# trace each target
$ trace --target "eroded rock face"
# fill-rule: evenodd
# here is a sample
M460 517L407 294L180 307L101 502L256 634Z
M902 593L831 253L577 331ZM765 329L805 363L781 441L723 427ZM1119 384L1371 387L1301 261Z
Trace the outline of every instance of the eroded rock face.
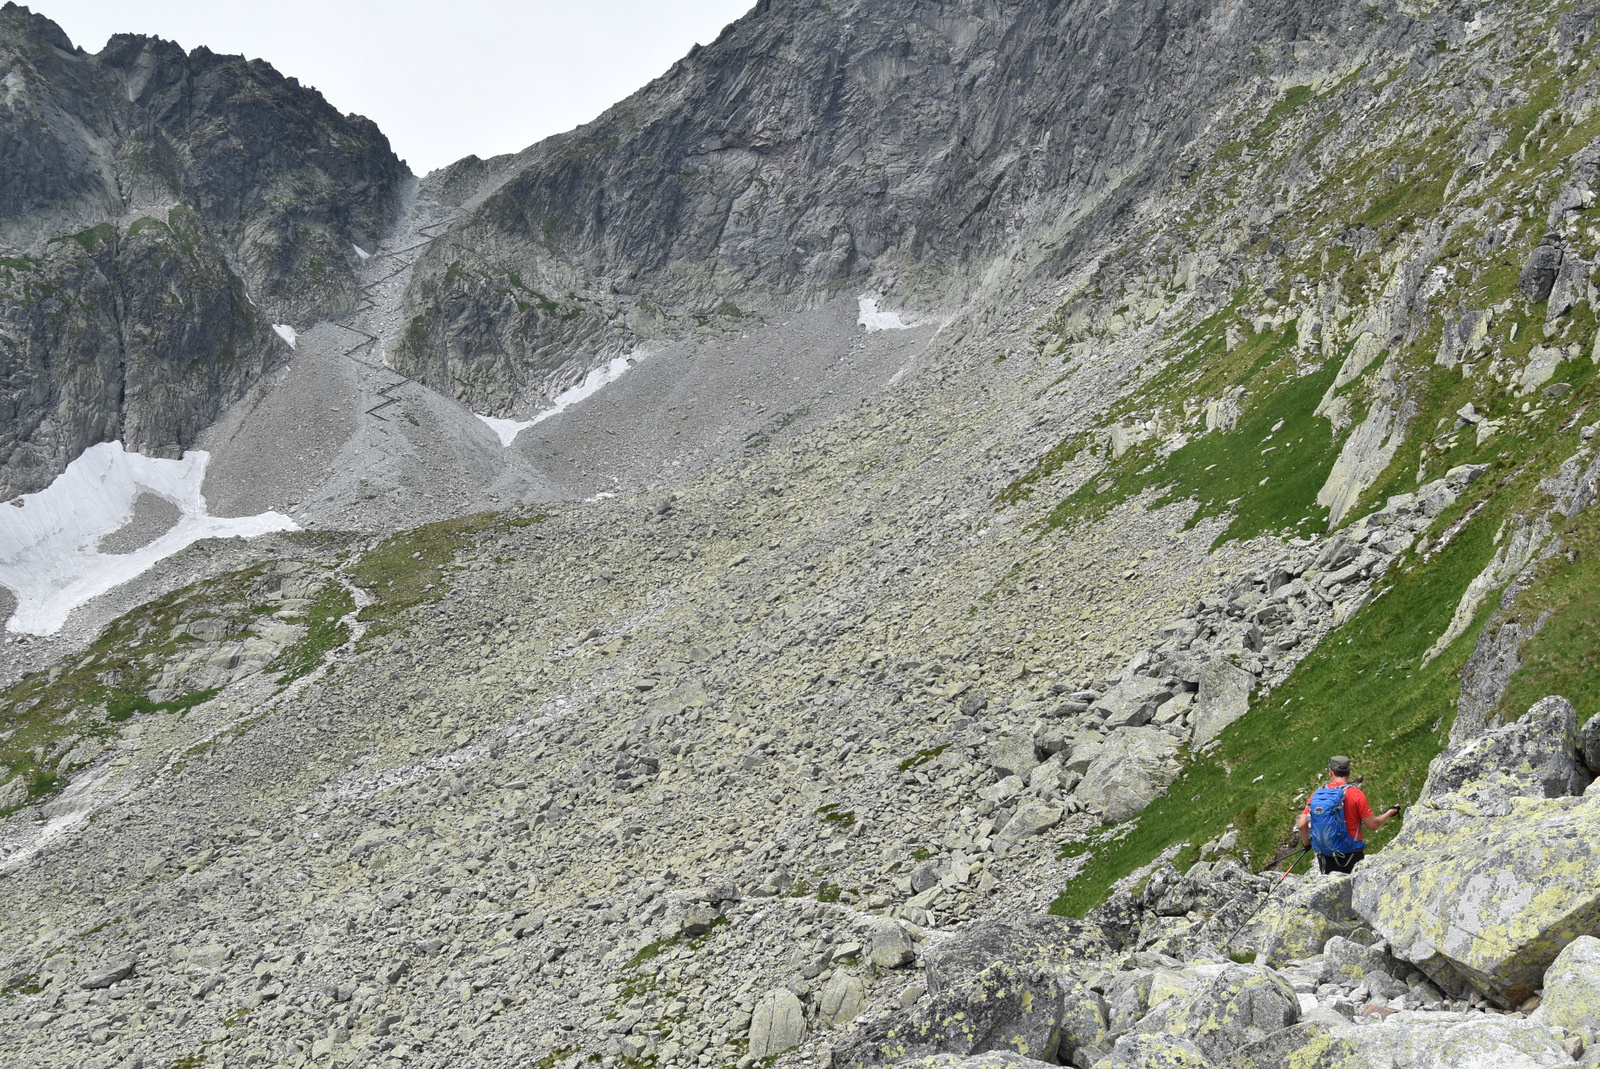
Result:
M7 106L0 110L0 368L0 497L42 488L87 446L116 438L145 454L176 455L266 371L288 359L289 349L270 329L273 322L305 325L348 308L356 299L357 244L373 247L393 222L407 172L371 121L338 113L318 93L258 62L132 35L114 36L97 56L76 51L55 23L8 2L0 13L0 74Z

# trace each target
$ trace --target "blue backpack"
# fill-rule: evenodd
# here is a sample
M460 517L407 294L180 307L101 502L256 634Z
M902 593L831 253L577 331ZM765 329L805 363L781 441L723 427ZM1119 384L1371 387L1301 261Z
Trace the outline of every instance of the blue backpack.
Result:
M1364 850L1364 843L1350 835L1345 816L1345 787L1322 787L1315 791L1310 799L1310 835L1312 848L1318 855L1349 854Z

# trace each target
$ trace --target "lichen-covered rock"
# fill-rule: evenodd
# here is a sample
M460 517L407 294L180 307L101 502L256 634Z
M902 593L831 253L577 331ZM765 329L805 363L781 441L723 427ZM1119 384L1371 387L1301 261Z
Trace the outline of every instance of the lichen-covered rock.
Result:
M898 1063L904 1069L1035 1069L1051 1063L1025 1057L1009 1051L993 1051L972 1055L960 1055L944 1054L911 1059Z
M1019 969L1001 961L982 972L970 983L948 990L893 1017L875 1020L851 1033L834 1048L831 1056L834 1069L886 1066L911 1057L944 1053L964 1055L1003 1050L1042 1060L1055 1061L1059 1045L1063 992L1051 972Z
M1380 1024L1302 1024L1256 1041L1240 1050L1229 1064L1236 1069L1479 1069L1532 1069L1573 1064L1558 1035L1537 1021L1484 1014L1399 1012L1388 1017Z
M1569 942L1600 927L1600 886L1593 877L1600 865L1600 798L1513 798L1508 816L1422 805L1408 811L1404 830L1387 848L1372 856L1353 874L1353 907L1389 943L1399 957L1414 964L1447 991L1460 992L1465 982L1503 1003L1519 1003L1535 992L1544 972Z
M1328 876L1290 876L1232 942L1233 948L1256 951L1258 963L1276 967L1292 959L1303 959L1322 952L1329 940L1336 936L1347 936L1363 923L1351 903L1352 878L1344 873Z
M1059 972L1079 964L1111 956L1112 949L1097 925L1073 919L1042 915L1016 920L981 922L953 937L923 950L925 974L929 992L935 995L970 981L997 962L1005 962L1020 969L1038 969Z
M1560 797L1581 794L1591 778L1581 755L1577 716L1572 704L1558 695L1541 699L1515 722L1484 732L1434 759L1422 797L1445 804L1445 795L1464 795L1467 804L1504 813L1511 797Z
M1543 984L1543 1018L1546 1024L1600 1038L1600 939L1585 934L1574 940L1560 953L1545 974Z
M1348 988L1364 984L1375 998L1390 998L1404 994L1407 988L1394 977L1405 971L1388 952L1378 947L1368 947L1336 935L1328 941L1325 947L1321 979L1323 983L1333 983Z
M1096 1063L1096 1069L1209 1069L1213 1064L1195 1044L1182 1038L1158 1034L1138 1034L1121 1037L1117 1042L1106 1060Z
M1223 1061L1240 1048L1297 1023L1301 1012L1298 998L1291 986L1273 970L1254 965L1230 965L1185 1000L1171 1002L1168 1011L1153 1015L1140 1023L1136 1031L1143 1033L1163 1032L1191 1041L1209 1060Z
M1102 994L1084 982L1064 975L1061 979L1062 993L1062 1007L1060 1021L1058 1054L1062 1064L1072 1064L1081 1051L1083 1061L1096 1058L1107 1053L1111 1044L1107 1008Z

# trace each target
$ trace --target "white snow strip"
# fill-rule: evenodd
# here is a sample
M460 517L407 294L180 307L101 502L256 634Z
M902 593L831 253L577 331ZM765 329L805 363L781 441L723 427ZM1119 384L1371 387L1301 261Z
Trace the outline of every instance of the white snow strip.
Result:
M297 338L297 333L292 326L281 324L274 324L273 329L293 350L296 346Z
M533 421L518 421L487 416L475 413L478 419L488 426L501 440L503 447L510 447L519 433L523 430L533 425Z
M300 528L277 511L241 518L210 517L201 490L210 455L203 451L190 451L180 460L155 459L125 452L120 442L98 444L85 451L46 489L0 505L0 582L16 594L17 608L5 627L12 632L49 636L59 630L73 610L112 588L136 578L161 560L204 538L248 537ZM131 522L135 500L145 492L160 496L178 507L182 516L170 530L148 545L128 554L104 554L97 549L101 539Z
M554 399L554 406L537 414L532 422L536 424L556 415L597 393L604 387L618 380L636 362L644 358L644 354L636 351L633 355L616 357L603 367L592 369L581 383L564 391Z
M863 296L858 299L859 314L858 325L865 327L868 332L909 329L916 324L907 322L896 312L879 311L877 299Z
M632 366L646 357L646 353L636 350L633 354L613 358L608 364L590 371L581 383L566 390L556 396L553 407L540 412L531 421L515 421L476 414L477 418L496 432L505 447L509 447L520 432L562 412L599 392L604 387L618 380Z
M353 244L352 246L360 260L364 261L371 258L371 254L358 245Z

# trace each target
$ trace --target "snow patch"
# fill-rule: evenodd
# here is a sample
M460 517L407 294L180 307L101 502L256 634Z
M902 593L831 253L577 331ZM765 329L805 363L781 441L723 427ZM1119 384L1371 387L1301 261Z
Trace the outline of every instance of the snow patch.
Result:
M5 627L12 632L49 636L59 630L76 607L138 576L163 559L204 538L248 537L300 528L286 516L276 512L237 518L210 517L201 491L210 454L191 450L180 460L155 459L124 451L120 442L101 443L85 451L46 489L0 505L0 582L16 594L17 608ZM127 554L101 554L99 541L132 521L134 502L144 493L156 494L177 506L182 515L176 524L153 543Z
M556 395L552 408L541 411L530 421L517 421L476 414L477 418L491 428L499 437L504 447L510 447L520 432L558 414L592 396L608 385L618 380L631 367L646 358L647 353L637 350L630 355L616 357L603 366L591 370L580 383Z
M869 332L888 330L903 330L911 328L917 324L905 321L898 312L879 311L877 298L863 296L858 299L859 314L858 325L863 326Z
M510 447L519 433L523 430L533 425L533 421L518 421L492 417L474 413L478 419L490 428L501 440L503 447Z
M371 258L371 254L358 245L352 244L353 248L360 260L364 261Z
M274 324L273 329L292 349L296 348L297 337L297 333L293 327L285 324Z

